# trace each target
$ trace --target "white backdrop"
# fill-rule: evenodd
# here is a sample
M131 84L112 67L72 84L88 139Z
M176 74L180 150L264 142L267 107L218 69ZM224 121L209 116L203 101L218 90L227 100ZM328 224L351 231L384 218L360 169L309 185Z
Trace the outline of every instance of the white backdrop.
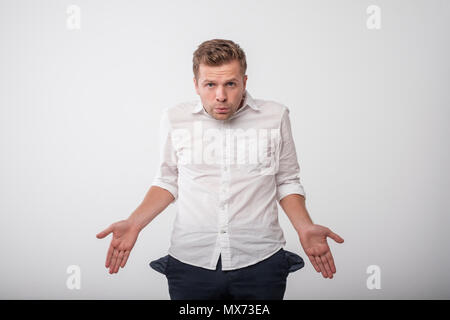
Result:
M286 249L300 254L305 260L305 268L289 275L285 299L450 299L450 269L448 236L450 197L449 143L450 73L450 1L251 1L235 0L225 1L8 1L0 0L0 189L0 299L169 299L166 278L149 267L150 261L167 254L176 206L171 205L143 230L124 269L111 276L103 265L111 236L101 241L94 236L115 221L127 218L143 199L156 172L159 158L157 140L161 109L176 103L197 98L192 81L192 53L202 41L214 38L232 39L248 54L247 88L253 97L281 102L289 107L308 210L314 222L329 227L345 239L343 245L328 240L338 269L333 279L325 279L315 271L303 251L296 233L280 206L279 218L287 241ZM80 267L80 289L69 289L67 268L73 264ZM369 289L367 268L373 265L379 266L380 289ZM374 16L366 10L372 5L379 7L379 29L372 29Z

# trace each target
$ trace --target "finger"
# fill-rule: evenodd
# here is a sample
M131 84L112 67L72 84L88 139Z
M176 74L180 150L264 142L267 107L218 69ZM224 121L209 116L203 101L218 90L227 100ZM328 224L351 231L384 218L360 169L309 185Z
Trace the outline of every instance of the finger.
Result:
M337 234L333 232L330 229L328 235L328 236L332 238L334 240L339 243L343 243L344 241L344 239Z
M321 259L326 271L329 278L332 278L333 276L332 272L331 271L330 266L329 266L327 258L326 259L325 255L320 256Z
M114 273L117 273L122 260L124 251L122 250L120 250L113 270Z
M107 269L110 265L111 261L114 249L114 248L111 244L107 253L106 261L105 266Z
M318 261L319 266L321 270L323 277L326 278L328 277L328 275L324 265L320 257L321 256L316 256L316 261Z
M336 269L333 257L330 251L328 252L327 252L325 256L326 256L327 259L330 266L332 272L335 273L336 273Z
M114 230L113 229L112 226L109 226L108 228L102 231L95 236L100 239L101 239L105 237L110 233Z
M121 264L121 268L125 268L124 267L128 259L130 252L131 251L126 250L128 251L125 251L123 259Z
M316 261L315 260L314 256L310 255L308 255L309 258L313 266L317 272L320 272L320 268Z
M114 267L117 259L118 254L118 250L116 249L114 249L113 255L110 268L109 273L112 274L113 272L113 265Z
M323 264L319 256L315 256L315 260L319 266L320 270L321 271L324 278L326 278L327 274L324 266L323 265Z

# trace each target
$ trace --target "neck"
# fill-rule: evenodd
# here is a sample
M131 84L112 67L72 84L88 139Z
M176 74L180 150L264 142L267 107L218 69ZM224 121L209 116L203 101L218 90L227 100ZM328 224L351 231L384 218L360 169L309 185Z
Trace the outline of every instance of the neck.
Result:
M239 106L236 111L240 109L243 105L245 100L245 93L244 93Z

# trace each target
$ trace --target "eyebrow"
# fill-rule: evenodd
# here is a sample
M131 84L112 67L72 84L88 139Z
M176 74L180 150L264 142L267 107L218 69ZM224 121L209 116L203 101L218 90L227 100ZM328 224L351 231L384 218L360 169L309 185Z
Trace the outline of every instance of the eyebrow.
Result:
M239 81L235 78L231 78L233 79L226 80L225 83L231 82L234 81ZM209 83L210 82L216 82L212 80L205 79L202 83L203 84L207 82Z

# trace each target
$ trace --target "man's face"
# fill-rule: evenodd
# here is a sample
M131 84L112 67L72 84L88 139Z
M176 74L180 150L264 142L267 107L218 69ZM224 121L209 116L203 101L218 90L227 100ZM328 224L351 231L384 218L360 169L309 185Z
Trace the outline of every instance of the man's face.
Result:
M197 93L200 97L205 110L213 117L218 120L225 120L231 117L241 106L246 87L247 76L242 76L238 59L219 66L210 66L200 63L198 75L198 80L194 78L194 82Z

